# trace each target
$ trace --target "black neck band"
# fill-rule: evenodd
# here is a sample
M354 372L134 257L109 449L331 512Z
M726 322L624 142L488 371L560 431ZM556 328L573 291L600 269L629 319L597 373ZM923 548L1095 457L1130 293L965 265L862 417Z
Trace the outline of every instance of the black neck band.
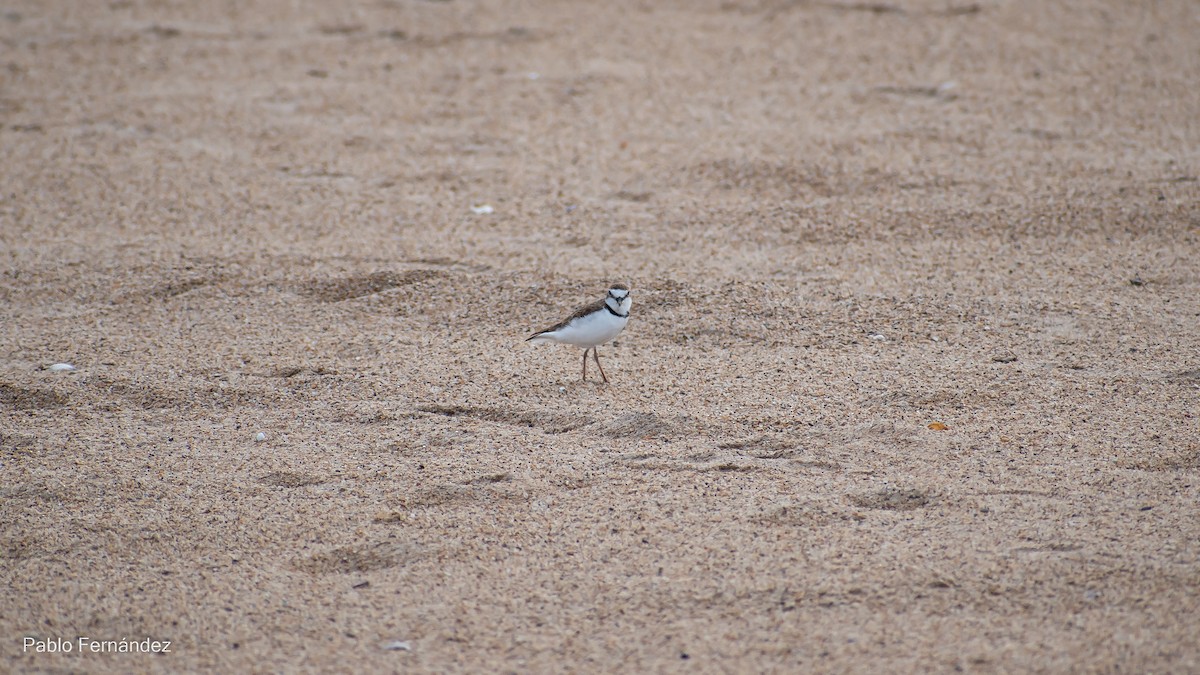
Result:
M617 317L626 318L628 317L628 313L624 314L619 313L618 311L613 309L606 301L603 306L608 310L609 314L610 313Z

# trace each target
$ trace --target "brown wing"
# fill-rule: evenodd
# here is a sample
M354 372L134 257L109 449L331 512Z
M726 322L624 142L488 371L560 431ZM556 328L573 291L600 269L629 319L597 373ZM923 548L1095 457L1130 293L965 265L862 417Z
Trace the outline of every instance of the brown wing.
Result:
M564 320L527 338L527 341L545 333L554 332L563 328L573 320L594 312L603 310L607 298L605 298L577 308L573 313Z

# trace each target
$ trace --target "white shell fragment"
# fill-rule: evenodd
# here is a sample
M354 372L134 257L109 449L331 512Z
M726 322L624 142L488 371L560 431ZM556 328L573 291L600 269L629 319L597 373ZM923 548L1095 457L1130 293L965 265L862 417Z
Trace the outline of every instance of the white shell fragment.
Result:
M382 649L390 651L411 651L411 646L409 642L405 641L391 641L382 645Z
M77 369L72 364L66 363L56 363L47 367L47 370L54 372L62 372L73 371Z
M494 212L494 208L488 204L485 204L477 206L472 206L471 209L472 212L478 215L482 215L491 214Z
M266 440L267 436L264 432L260 431L255 434L254 438L255 442L262 442Z

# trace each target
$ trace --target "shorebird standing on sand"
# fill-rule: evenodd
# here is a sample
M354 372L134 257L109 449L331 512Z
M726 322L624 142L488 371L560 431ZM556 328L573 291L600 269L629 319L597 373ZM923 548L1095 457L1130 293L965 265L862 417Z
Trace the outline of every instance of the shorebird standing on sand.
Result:
M528 338L528 342L539 343L557 342L584 347L582 380L586 381L587 357L589 349L605 383L609 382L598 359L597 346L613 339L622 332L628 320L631 305L630 290L626 285L618 283L610 287L605 298L579 308L563 321Z

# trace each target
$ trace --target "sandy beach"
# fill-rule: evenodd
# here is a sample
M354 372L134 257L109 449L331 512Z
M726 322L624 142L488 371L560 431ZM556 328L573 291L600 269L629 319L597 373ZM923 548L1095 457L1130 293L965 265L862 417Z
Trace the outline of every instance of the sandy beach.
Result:
M419 1L205 3L13 1L0 8L0 672L22 673L231 672L782 672L1200 672L1200 6L1193 2L981 0ZM629 327L599 352L610 382L580 381L580 348L524 342L617 282L633 288Z

